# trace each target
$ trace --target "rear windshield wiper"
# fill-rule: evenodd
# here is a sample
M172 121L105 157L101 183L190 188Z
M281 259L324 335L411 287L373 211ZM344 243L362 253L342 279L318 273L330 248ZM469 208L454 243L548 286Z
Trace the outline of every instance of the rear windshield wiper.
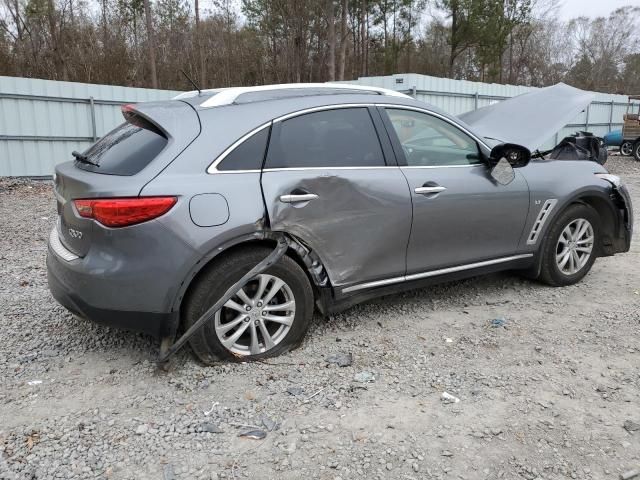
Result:
M78 161L82 163L88 164L99 168L99 164L90 160L87 156L83 154L76 151L72 151L73 158L74 156L77 161Z

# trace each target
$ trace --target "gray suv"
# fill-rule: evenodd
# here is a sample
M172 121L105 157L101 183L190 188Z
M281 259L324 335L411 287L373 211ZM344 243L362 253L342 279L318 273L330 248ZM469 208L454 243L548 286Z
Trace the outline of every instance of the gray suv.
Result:
M153 334L166 346L191 326L239 280L273 251L279 237L285 236L289 244L286 255L244 284L189 340L194 353L206 363L219 359L257 359L286 352L301 342L316 309L325 315L380 295L499 270L517 270L554 286L571 285L585 276L597 257L628 251L633 230L630 197L619 179L594 162L531 158L530 149L490 138L465 122L400 93L375 88L334 85L289 85L190 92L168 101L123 106L125 122L82 153L74 152L75 161L58 164L54 180L59 219L50 236L47 262L50 291L61 304L79 316L104 324Z

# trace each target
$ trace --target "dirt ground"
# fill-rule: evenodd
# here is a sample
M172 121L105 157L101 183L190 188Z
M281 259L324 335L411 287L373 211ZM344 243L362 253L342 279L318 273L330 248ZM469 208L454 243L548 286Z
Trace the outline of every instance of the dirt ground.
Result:
M55 219L55 205L49 183L1 180L0 195L0 478L207 479L213 478L296 479L539 479L611 479L640 466L640 241L637 234L630 253L599 259L585 281L573 287L549 288L508 273L492 275L391 296L353 308L328 320L317 316L305 342L297 351L264 363L200 366L186 348L177 356L169 373L158 371L152 362L158 345L146 336L117 331L76 319L53 301L46 287L46 241ZM612 157L606 167L625 179L640 209L640 164L628 158ZM342 368L325 360L333 353L352 353L353 365ZM266 433L264 440L239 436L254 429ZM442 401L443 391L460 399L456 404Z

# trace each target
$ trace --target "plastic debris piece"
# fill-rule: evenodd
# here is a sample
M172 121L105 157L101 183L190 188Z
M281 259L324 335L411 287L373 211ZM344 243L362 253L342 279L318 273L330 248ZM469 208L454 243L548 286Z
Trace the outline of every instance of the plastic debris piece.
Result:
M459 403L460 399L457 397L446 392L442 392L441 398L442 402L446 404L455 403Z
M505 327L507 322L505 318L499 317L492 320L491 319L490 325L492 328L496 328Z
M261 430L253 430L245 432L239 434L238 436L240 437L257 440L261 440L265 438L266 438L267 434L265 431Z
M336 353L330 355L326 357L325 361L330 364L335 364L340 367L344 367L351 366L353 361L353 357L351 353Z
M373 373L366 371L361 371L363 372L356 373L354 376L354 381L362 383L366 383L373 382L375 381L375 377Z

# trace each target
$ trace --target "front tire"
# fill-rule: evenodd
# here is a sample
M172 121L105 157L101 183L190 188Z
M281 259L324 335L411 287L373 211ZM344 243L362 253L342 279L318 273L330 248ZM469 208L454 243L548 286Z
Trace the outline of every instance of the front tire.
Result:
M252 361L279 355L297 347L302 341L311 321L313 313L313 293L309 280L300 266L288 256L284 256L280 261L242 287L222 309L190 339L190 344L197 357L205 364L211 364L218 360ZM244 248L216 261L202 274L188 297L183 315L184 326L186 330L237 281L271 252L270 248L260 247Z
M634 144L633 145L633 157L636 159L634 160L640 161L640 140L636 140Z
M558 218L547 234L543 248L541 270L539 280L553 286L565 286L577 283L589 272L596 258L600 244L600 221L597 212L589 206L582 204L575 204L568 207Z

